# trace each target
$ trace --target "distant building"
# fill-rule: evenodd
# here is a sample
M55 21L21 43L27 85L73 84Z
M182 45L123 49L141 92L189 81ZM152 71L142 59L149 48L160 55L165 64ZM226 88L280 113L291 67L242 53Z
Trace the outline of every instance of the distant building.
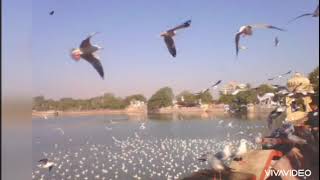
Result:
M132 108L140 108L145 106L145 102L137 100L131 100L130 103L129 107Z
M232 81L227 84L220 90L221 94L226 95L230 95L237 90L241 90L239 91L245 90L249 87L248 86L247 84L240 83L234 82L236 81Z

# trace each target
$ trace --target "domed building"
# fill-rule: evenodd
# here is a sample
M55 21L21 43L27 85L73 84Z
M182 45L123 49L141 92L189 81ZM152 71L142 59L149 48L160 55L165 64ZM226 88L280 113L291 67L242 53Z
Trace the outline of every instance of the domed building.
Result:
M312 98L309 95L314 93L313 87L308 78L299 73L295 73L287 82L288 90L292 92L304 94L304 95L299 98L300 99L290 97L286 97L286 103L287 107L288 107L286 112L287 114L287 120L290 121L294 121L301 120L307 116L307 113L311 111L310 105L308 105L312 102ZM303 104L303 108L297 111L293 111L293 108L289 108L292 107L298 102L300 102Z

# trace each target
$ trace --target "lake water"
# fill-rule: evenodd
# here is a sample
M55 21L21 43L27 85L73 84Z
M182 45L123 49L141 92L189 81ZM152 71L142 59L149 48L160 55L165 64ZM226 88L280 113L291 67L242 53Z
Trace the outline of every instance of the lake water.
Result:
M58 180L69 179L180 179L200 169L204 169L209 167L208 163L198 162L197 158L202 154L209 151L216 152L221 151L226 143L231 143L236 150L239 143L240 139L246 139L248 148L255 149L260 147L253 141L259 132L266 136L269 132L265 120L245 120L228 117L187 117L170 115L164 116L157 115L146 117L132 117L125 115L100 115L96 116L63 117L33 118L32 123L33 133L32 137L33 141L33 170L32 175L33 179L54 179ZM46 169L39 168L37 160L47 158L56 164L50 172Z

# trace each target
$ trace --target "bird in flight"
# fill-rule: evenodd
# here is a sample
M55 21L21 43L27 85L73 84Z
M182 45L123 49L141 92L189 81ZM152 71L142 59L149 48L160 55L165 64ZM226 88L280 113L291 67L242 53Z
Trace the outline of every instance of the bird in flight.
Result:
M208 88L205 89L197 93L194 94L196 95L200 95L206 93L211 89L209 88L217 88L218 86L222 81L223 80L218 80L217 82Z
M297 20L298 19L299 19L303 17L310 16L315 17L319 17L319 5L318 5L315 11L311 13L306 13L298 16L289 21L288 24L292 22Z
M104 79L104 73L102 65L99 59L94 53L100 49L104 49L96 45L92 45L90 41L91 37L98 33L93 33L93 34L89 36L84 40L81 43L79 48L73 48L71 52L71 56L74 60L78 61L82 58L89 62L96 70L98 72L102 79Z
M176 50L175 43L173 39L173 38L176 34L176 32L177 30L185 28L190 27L191 23L191 20L189 20L180 25L168 30L167 31L160 34L164 39L166 45L170 53L173 57L176 57L176 52L177 54Z
M278 75L278 76L267 79L270 81L274 80L278 78L281 78L292 73L292 72L290 69L289 71L283 74Z
M247 25L241 26L239 30L236 34L235 37L236 51L236 55L238 55L240 47L239 45L241 34L243 37L247 36L251 36L253 34L253 30L254 28L273 29L281 31L285 31L284 29L280 28L267 24L258 24L254 25Z
M55 11L53 10L48 13L51 15L53 15Z
M218 86L222 81L223 80L218 80L218 81L210 87L215 88L219 87Z

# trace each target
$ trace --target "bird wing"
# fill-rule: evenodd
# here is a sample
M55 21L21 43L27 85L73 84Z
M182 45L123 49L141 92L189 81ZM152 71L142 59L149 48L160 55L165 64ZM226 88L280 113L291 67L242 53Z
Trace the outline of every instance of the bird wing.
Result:
M170 53L173 57L176 57L176 49L174 41L172 37L168 36L164 36L164 40L167 47Z
M191 24L191 20L189 20L185 22L184 23L173 28L167 31L177 31L175 30L186 28L190 26Z
M240 36L242 33L243 32L238 32L235 37L236 53L237 57L238 56L239 50L239 46Z
M208 92L210 89L211 88L208 88L204 90L201 94Z
M87 61L91 64L92 64L95 69L96 69L100 76L104 79L104 73L102 65L99 59L97 58L92 54L85 54L80 56Z
M281 31L286 31L284 29L274 26L267 24L254 24L256 25L251 25L252 28L264 28L275 29Z
M287 72L283 74L282 75L282 76L290 74L292 71L291 70Z
M96 34L98 33L96 32L90 35L84 40L81 42L80 47L81 48L86 48L92 46L90 42L91 37L92 37Z
M306 13L301 15L300 15L294 18L288 22L288 24L294 22L292 21L296 21L296 20L306 16L311 16L315 14L311 13Z
M216 86L222 82L222 80L217 81L214 85L210 86L212 87L215 87Z

